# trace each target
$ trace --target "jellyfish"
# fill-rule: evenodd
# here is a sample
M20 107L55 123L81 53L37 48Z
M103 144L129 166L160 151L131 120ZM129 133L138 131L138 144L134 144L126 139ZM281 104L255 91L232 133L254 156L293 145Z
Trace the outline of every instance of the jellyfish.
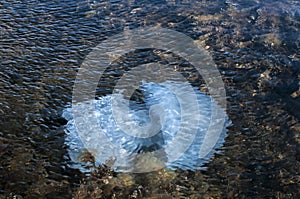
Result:
M83 117L76 121L81 121L85 126L85 135L80 135L73 116L74 107L65 109L62 116L68 120L65 130L66 134L65 143L67 145L69 157L73 163L72 167L85 171L83 164L79 159L81 153L85 150L92 152L95 157L96 165L109 163L116 171L125 172L134 172L149 171L165 167L172 169L194 170L205 169L204 164L210 161L216 152L218 153L224 142L226 135L226 128L230 122L225 112L211 96L196 89L189 90L190 85L185 82L175 82L168 81L164 82L143 82L140 89L144 95L141 96L143 103L124 98L120 93L103 96L93 100L81 103L76 106L76 111L83 112ZM215 131L220 131L217 137L208 135L208 132L214 131L214 125L219 124L218 119L212 117L212 111L215 109L220 109L218 118L223 118L225 122L221 124L221 128L215 129ZM199 155L201 147L206 142L211 142L213 145L209 151L203 156ZM86 113L88 109L85 107L92 105L95 110L90 113Z

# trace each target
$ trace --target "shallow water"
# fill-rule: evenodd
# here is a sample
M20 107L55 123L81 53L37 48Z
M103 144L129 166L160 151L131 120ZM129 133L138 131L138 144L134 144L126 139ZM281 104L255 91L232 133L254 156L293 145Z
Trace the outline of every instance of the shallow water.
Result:
M299 53L300 41L299 37L300 5L298 1L287 0L281 1L257 1L225 0L203 1L82 1L31 1L25 2L3 0L0 4L0 126L0 198L19 196L26 198L70 198L75 195L79 198L111 197L162 198L179 197L199 198L216 197L255 198L259 197L296 198L300 195L299 157L300 107L299 96L300 64ZM124 30L149 25L158 25L184 33L201 45L210 53L222 76L227 94L227 113L232 122L232 126L228 128L226 139L221 153L206 165L207 171L164 171L142 175L134 175L116 174L108 168L100 168L98 172L86 177L78 170L72 168L65 141L64 126L66 122L61 116L63 110L71 105L72 89L78 69L89 52L102 41ZM173 55L149 49L151 50L132 52L116 61L107 71L107 75L100 80L97 92L99 96L111 93L114 83L123 72L134 66L157 61L189 68L189 64ZM205 91L206 87L200 78L195 78L193 71L186 70L187 79L195 86Z

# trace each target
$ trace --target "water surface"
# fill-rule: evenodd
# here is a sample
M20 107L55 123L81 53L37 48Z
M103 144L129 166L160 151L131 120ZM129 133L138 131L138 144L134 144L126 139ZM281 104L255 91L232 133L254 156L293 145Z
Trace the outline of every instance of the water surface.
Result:
M132 0L124 1L30 1L24 2L3 0L0 4L0 153L0 198L19 196L26 198L70 198L75 195L79 198L111 197L162 198L178 197L187 198L224 197L247 198L269 197L280 198L297 198L300 194L299 167L299 120L300 116L299 87L300 72L299 49L300 5L298 1L289 0L279 1L258 1L224 0L202 1L136 1ZM103 40L128 28L135 28L150 25L159 25L188 35L211 54L223 78L227 94L227 113L232 122L221 153L206 165L207 171L164 171L142 175L117 174L108 168L99 168L98 172L86 177L78 170L71 167L71 160L64 145L65 137L64 126L66 122L61 116L62 110L71 105L72 89L77 71L87 54ZM114 81L118 78L123 68L158 61L169 64L179 64L182 68L189 65L182 60L164 55L158 51L149 49L144 52L134 52L125 56L112 65L103 79L99 81L98 95L102 96L111 93ZM187 77L194 85L205 90L205 84L191 72L187 72Z

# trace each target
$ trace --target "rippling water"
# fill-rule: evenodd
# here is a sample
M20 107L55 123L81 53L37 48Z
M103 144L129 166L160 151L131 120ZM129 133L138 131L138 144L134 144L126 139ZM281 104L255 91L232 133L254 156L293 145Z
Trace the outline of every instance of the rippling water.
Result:
M300 117L299 87L300 71L299 46L300 5L298 1L289 0L279 1L243 1L239 0L183 1L136 1L132 0L124 1L30 1L24 2L2 0L0 4L0 168L0 198L11 198L19 196L26 198L70 198L75 195L82 199L85 192L89 198L95 198L97 194L103 197L141 197L155 198L186 197L195 198L216 197L255 198L259 197L296 198L300 195L299 147ZM61 116L62 110L71 105L72 89L77 72L86 55L102 41L122 31L150 25L159 25L186 34L209 51L221 74L225 84L227 95L227 113L233 124L228 130L228 136L225 141L222 154L217 155L207 166L207 171L176 171L172 173L164 172L142 176L119 175L107 169L100 170L97 175L98 181L92 176L87 178L79 171L70 167L71 161L64 144L65 138L64 126L66 122ZM111 93L114 83L124 68L157 61L172 65L189 66L183 60L159 51L150 49L143 51L132 52L116 61L107 71L107 75L100 80L97 92L99 96ZM205 85L200 78L195 78L194 73L188 70L186 74L188 80L201 89L206 90Z

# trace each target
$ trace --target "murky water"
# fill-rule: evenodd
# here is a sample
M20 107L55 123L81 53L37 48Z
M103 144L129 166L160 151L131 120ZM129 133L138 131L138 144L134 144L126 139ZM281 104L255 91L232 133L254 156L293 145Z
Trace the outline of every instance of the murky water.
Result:
M298 1L287 0L281 1L251 1L229 0L199 1L85 1L26 1L0 1L0 8L0 132L0 198L12 197L35 198L98 198L222 198L226 197L245 198L271 197L276 198L296 198L300 196L299 131L300 108L299 95L300 66L299 51L300 5ZM64 144L65 138L64 126L66 122L61 116L62 110L71 105L72 89L77 71L87 54L102 41L125 30L149 25L158 25L186 34L209 51L222 76L227 91L227 113L232 122L221 153L215 156L213 160L206 164L207 171L174 171L164 170L152 173L135 175L116 173L105 167L87 176L70 166L71 162ZM169 56L159 56L160 51L148 50L127 55L119 60L107 71L107 75L99 83L98 96L110 93L113 85L111 82L118 78L123 63L128 67L157 61L171 63L175 60ZM203 82L191 75L189 80L196 86L202 87Z

